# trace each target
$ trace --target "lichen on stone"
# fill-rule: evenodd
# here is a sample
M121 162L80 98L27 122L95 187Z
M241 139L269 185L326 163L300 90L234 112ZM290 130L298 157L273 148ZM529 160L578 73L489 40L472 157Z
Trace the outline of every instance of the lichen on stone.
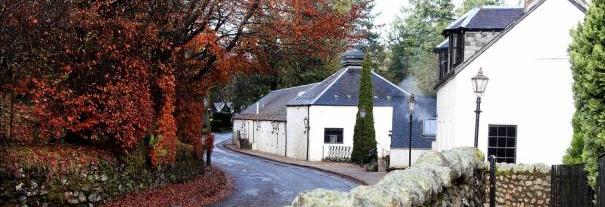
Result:
M347 193L337 191L321 189L314 190L301 193L296 197L291 206L298 207L321 207L325 206L342 207L352 206L352 200L349 198Z
M483 176L476 173L485 168L483 155L478 149L467 147L462 147L443 152L431 151L421 155L413 166L405 170L399 170L391 172L375 185L358 187L347 193L318 189L298 194L291 206L395 206L399 207L424 206L431 204L438 204L447 205L453 202L464 201L463 203L472 204L480 203L481 199L474 194L479 187L481 182L477 181L477 176ZM464 181L475 179L473 183L460 181L461 176ZM465 186L452 186L455 180L457 185ZM443 195L446 189L449 195ZM434 199L446 199L442 202ZM475 186L472 190L469 186Z

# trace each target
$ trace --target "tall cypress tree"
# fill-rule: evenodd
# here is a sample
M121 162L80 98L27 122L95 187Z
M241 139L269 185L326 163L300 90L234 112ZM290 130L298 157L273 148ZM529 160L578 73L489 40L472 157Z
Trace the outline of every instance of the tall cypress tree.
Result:
M596 184L596 179L598 171L598 159L601 154L605 152L605 0L593 0L587 12L584 23L580 24L577 29L573 34L573 41L570 48L570 53L574 83L573 88L576 111L573 118L574 133L571 147L568 150L567 154L564 158L564 162L571 163L582 161L586 163L586 170L588 171L590 184L594 187Z
M360 81L360 87L358 107L358 111L354 130L353 145L353 149L351 158L353 162L360 163L366 163L370 161L369 152L371 150L376 150L376 145L373 112L373 89L371 77L372 66L372 62L368 53L366 53L362 66ZM365 110L365 117L362 118L359 114L362 108Z

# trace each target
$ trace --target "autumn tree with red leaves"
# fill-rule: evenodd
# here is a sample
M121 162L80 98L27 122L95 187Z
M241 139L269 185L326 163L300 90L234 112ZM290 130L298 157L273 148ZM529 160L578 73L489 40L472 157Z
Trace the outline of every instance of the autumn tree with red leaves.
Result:
M36 128L40 130L34 142L41 144L74 136L85 142L110 144L126 153L146 137L154 137L152 159L154 164L173 163L177 138L201 150L204 144L201 140L204 105L202 101L208 88L229 79L236 72L246 73L272 70L271 55L278 54L291 57L318 56L332 52L331 49L354 38L351 31L363 5L354 4L347 1L311 0L238 0L142 1L75 0L30 1L6 0L0 6L0 91L17 100L17 104L30 109Z

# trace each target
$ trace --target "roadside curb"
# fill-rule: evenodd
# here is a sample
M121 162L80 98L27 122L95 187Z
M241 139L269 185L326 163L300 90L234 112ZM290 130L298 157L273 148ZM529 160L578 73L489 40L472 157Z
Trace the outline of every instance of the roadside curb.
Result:
M362 185L369 185L369 184L360 179L356 178L352 176L333 171L328 170L313 166L306 165L295 163L288 162L280 160L277 160L262 156L252 153L241 150L234 148L232 144L222 143L222 146L227 149L234 152L251 156L284 164L286 164L301 167L312 169L320 171L338 176L355 182Z

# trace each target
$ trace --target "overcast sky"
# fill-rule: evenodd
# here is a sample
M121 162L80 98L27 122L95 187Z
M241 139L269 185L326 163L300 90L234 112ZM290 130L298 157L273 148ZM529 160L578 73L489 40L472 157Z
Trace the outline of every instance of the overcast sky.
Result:
M409 1L410 0L375 0L376 6L375 4L374 13L379 14L375 19L375 23L378 25L382 24L386 25L380 30L384 38L386 32L389 28L390 23L395 19L395 16L399 14L401 10L400 10L402 6L407 6ZM505 5L515 6L513 5L520 5L521 0L504 0ZM457 6L461 4L463 0L453 0L454 4Z

